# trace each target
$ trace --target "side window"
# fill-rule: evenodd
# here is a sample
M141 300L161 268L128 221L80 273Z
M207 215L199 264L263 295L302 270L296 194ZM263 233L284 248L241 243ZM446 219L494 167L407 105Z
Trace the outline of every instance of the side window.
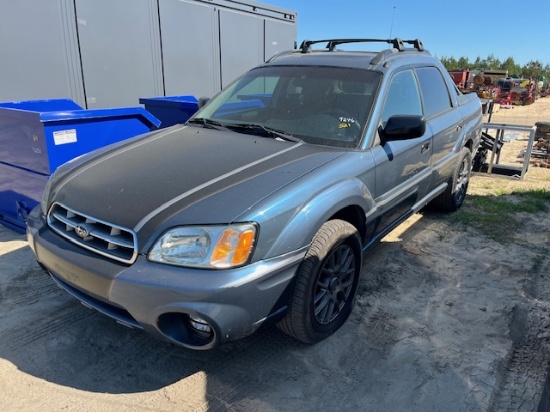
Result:
M394 75L391 80L382 111L382 123L384 127L389 118L394 115L422 115L422 109L420 95L416 79L412 70L405 70Z
M419 80L423 98L425 111L425 115L427 118L450 109L452 107L448 89L440 72L436 67L424 67L416 69L417 75Z

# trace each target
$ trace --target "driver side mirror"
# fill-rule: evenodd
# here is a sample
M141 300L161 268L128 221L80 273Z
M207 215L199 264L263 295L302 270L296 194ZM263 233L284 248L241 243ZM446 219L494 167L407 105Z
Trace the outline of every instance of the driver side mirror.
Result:
M384 143L388 141L407 140L423 136L426 130L426 121L424 117L419 115L394 115L389 118L385 127L380 129L381 137Z

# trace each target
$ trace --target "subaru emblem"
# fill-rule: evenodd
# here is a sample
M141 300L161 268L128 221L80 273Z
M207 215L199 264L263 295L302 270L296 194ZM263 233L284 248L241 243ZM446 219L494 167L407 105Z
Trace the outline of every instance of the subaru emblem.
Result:
M84 238L88 237L89 236L89 232L87 228L83 226L79 225L78 224L75 228L76 233L79 237Z

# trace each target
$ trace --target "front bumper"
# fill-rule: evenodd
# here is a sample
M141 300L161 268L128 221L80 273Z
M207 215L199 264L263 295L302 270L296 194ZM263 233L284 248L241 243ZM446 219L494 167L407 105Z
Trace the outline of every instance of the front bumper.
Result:
M86 305L92 307L126 325L142 328L153 334L179 345L195 349L209 349L223 342L244 337L254 331L269 317L285 309L285 294L305 253L305 249L243 267L229 270L205 270L177 267L150 262L143 254L130 266L106 258L71 243L50 230L38 208L29 215L27 233L29 243L38 261L59 285ZM191 318L204 320L211 328L212 333L207 336L196 333L190 322Z

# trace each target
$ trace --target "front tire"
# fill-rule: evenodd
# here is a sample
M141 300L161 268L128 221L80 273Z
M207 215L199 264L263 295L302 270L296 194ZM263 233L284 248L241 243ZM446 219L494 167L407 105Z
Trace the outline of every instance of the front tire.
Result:
M466 146L461 151L451 177L448 185L446 189L443 193L433 200L432 204L435 209L441 212L449 213L458 210L462 205L464 201L471 176L472 162L472 155L470 151Z
M361 270L362 254L361 241L356 228L349 223L341 220L332 220L325 223L316 234L305 257L298 270L293 292L287 313L283 319L278 323L278 327L287 334L305 343L312 344L320 341L331 335L342 326L349 316L352 310Z

